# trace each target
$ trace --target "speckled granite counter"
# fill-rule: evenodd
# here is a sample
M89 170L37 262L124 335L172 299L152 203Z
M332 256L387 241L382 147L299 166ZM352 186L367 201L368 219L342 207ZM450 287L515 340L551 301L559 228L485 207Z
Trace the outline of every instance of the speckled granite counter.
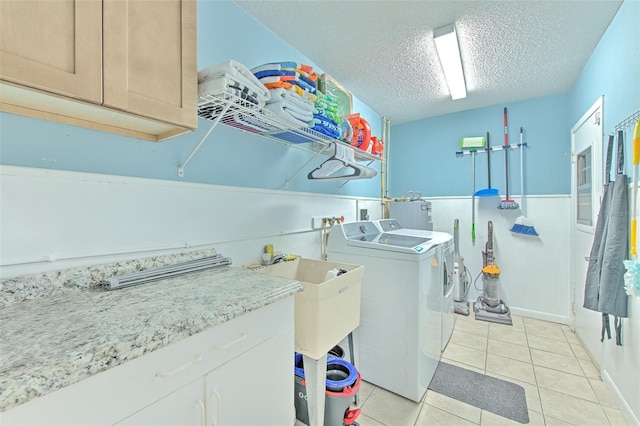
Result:
M92 285L78 285L53 286L56 290L44 295L33 282L26 287L38 292L39 297L22 297L23 301L5 304L0 310L0 412L56 390L165 346L301 291L302 287L298 282L287 279L272 277L238 267L227 266L119 290L105 291L94 281ZM20 287L18 279L12 279L12 285Z

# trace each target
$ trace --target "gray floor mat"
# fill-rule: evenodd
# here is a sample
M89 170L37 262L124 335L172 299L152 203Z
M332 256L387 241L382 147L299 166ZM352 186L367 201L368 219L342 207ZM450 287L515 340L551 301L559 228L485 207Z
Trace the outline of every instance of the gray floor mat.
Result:
M529 423L529 418L524 389L519 385L442 362L440 362L428 388L436 392L518 422L524 424Z

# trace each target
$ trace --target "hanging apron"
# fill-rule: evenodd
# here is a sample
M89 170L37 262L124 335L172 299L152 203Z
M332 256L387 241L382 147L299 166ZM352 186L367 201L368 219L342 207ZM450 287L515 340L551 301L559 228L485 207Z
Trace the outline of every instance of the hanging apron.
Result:
M609 313L614 316L614 327L616 335L616 344L621 346L621 318L627 316L627 296L624 290L624 278L625 268L623 262L627 257L628 249L628 229L629 225L628 210L628 180L624 172L624 152L623 133L621 130L618 134L617 149L617 169L614 181L606 184L597 224L587 272L584 307L593 310L603 312L602 319L601 341L603 341L605 332L610 339ZM607 154L606 177L608 181L611 167L611 154L614 136L610 136Z
M605 183L603 187L602 199L597 219L592 248L591 248L586 276L584 303L583 307L591 310L598 311L598 304L600 288L601 263L600 252L603 241L603 236L606 232L606 213L610 208L613 183L610 179L611 164L611 160L614 141L614 136L610 134L608 145L605 166Z

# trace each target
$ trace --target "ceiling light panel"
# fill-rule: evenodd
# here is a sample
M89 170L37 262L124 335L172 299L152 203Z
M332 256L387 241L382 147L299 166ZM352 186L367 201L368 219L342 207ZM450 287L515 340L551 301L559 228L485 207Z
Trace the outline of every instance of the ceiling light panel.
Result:
M439 59L453 100L464 98L467 96L464 74L461 59L457 36L454 23L434 30L434 40Z

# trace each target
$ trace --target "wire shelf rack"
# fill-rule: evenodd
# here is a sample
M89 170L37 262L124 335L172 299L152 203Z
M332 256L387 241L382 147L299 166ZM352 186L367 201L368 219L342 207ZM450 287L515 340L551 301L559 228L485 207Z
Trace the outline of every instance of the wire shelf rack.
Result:
M184 162L179 166L178 173L181 178L184 174L184 169L215 127L220 124L264 137L318 154L326 152L331 143L338 143L346 146L350 145L307 127L300 127L297 123L291 122L269 110L264 109L249 100L228 92L224 92L219 94L200 96L197 109L199 117L211 121L211 127L201 139ZM359 161L384 161L384 159L354 147L355 159Z
M619 123L615 125L614 130L616 132L620 130L624 130L630 127L635 126L636 120L640 120L640 109Z

